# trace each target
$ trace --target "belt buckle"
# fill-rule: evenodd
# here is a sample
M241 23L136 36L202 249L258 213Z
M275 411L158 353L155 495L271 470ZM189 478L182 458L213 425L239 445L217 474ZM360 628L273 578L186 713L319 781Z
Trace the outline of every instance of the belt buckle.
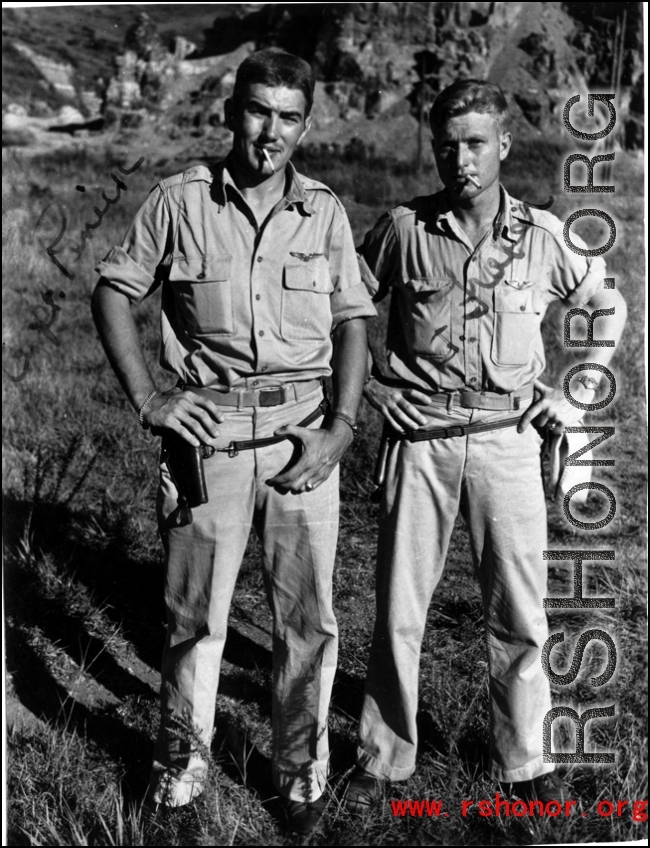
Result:
M454 425L456 426L448 427L444 428L444 439L461 436L464 434L464 427L460 425Z
M285 403L285 390L283 386L279 387L265 388L259 390L259 406L266 407L279 405Z

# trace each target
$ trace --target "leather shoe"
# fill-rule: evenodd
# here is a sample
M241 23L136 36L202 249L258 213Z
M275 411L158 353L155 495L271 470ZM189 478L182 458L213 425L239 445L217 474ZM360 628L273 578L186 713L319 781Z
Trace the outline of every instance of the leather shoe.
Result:
M566 787L563 781L556 772L550 772L526 781L511 784L512 793L524 800L528 801L533 800L538 800L545 804L552 800L564 804L567 797Z
M287 821L287 826L290 831L301 834L308 834L314 829L322 816L326 806L325 800L322 796L315 800L310 802L305 802L288 799L285 800L285 813Z
M349 781L345 795L345 803L347 812L357 815L367 813L377 801L383 797L386 780L372 775L358 766Z

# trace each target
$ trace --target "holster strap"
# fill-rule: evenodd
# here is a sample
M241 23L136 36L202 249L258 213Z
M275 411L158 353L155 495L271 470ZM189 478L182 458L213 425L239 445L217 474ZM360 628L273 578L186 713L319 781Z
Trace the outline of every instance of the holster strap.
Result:
M274 436L265 438L242 441L231 441L227 448L207 448L213 452L208 455L217 452L225 452L232 458L236 457L240 451L267 447L281 442L285 440L288 436ZM306 427L315 421L329 410L329 401L325 396L316 409L296 425L298 427Z
M182 388L196 392L213 400L216 404L240 408L245 407L265 407L281 405L290 401L299 399L317 390L321 385L320 379L300 382L288 383L273 387L267 387L251 390L246 389L224 392L218 389L193 387L182 383Z
M464 436L475 433L486 432L518 425L520 419L516 418L509 419L493 422L462 425L457 425L446 427L427 430L406 431L405 433L395 433L394 438L411 442L415 442L429 440L444 439Z

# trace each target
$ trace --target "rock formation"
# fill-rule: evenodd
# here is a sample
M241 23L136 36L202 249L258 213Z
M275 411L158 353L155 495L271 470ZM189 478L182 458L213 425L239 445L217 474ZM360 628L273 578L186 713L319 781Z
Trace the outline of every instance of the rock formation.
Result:
M115 71L103 94L103 111L110 126L133 127L144 122L172 138L186 132L198 137L222 133L223 101L231 94L236 66L253 50L276 45L302 56L313 64L318 80L314 110L314 125L330 132L357 122L402 119L406 134L415 134L437 92L458 77L487 78L501 85L508 96L519 135L560 135L564 102L575 93L615 92L618 117L617 143L630 147L642 146L644 94L641 3L530 2L363 2L341 3L234 5L231 17L219 17L206 32L202 48L181 36L162 38L148 14L141 14L127 31L122 52L115 58ZM43 58L32 49L15 44L57 91L92 116L98 109L100 92L83 91L72 67ZM600 116L594 117L593 126L600 126Z

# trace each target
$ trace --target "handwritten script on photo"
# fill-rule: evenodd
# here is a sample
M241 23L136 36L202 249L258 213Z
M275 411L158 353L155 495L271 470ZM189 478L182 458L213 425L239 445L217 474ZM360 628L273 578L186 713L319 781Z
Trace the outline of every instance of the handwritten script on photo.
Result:
M60 347L60 340L51 329L61 312L61 307L55 301L55 291L48 289L40 294L44 303L31 308L34 319L26 325L26 329L37 332L40 338L46 339L56 346ZM50 204L40 215L34 231L34 237L38 238L39 230L44 226L53 208L60 217L60 229L52 242L44 247L47 256L66 279L73 281L76 276L57 258L65 248L61 244L67 231L68 219L61 204ZM67 245L76 256L76 262L80 259L84 252L88 240L92 239L93 233L101 224L103 218L113 204L118 203L123 192L128 190L127 184L112 172L110 176L117 188L115 195L110 198L103 190L101 196L105 203L103 208L94 207L95 221L86 223L80 233L78 243ZM22 347L11 350L3 344L3 353L15 362L22 363L22 369L15 374L2 365L3 373L13 382L21 382L30 370L31 358L28 352ZM129 169L118 165L118 169L121 174L127 176L135 172L146 160L142 157ZM66 296L64 291L59 291L58 297L63 300ZM81 192L85 192L84 185L77 185L76 189Z

